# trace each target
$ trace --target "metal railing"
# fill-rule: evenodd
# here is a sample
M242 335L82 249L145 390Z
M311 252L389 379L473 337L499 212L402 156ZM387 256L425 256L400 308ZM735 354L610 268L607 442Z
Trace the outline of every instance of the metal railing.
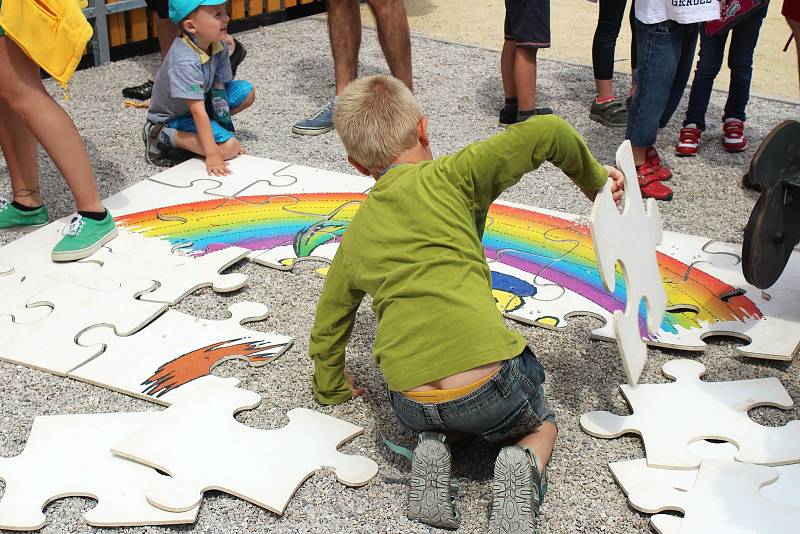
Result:
M95 65L101 65L110 62L110 50L108 32L107 16L111 14L134 10L146 7L145 0L122 0L107 5L105 0L93 0L92 5L83 10L84 13L88 20L94 19L94 30L91 42L92 51Z

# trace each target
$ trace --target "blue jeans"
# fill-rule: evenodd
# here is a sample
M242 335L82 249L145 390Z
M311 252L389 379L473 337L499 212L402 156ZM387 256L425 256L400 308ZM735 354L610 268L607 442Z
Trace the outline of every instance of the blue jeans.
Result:
M731 72L729 90L722 120L733 118L746 121L745 109L749 99L753 57L763 20L767 12L767 6L747 14L745 19L728 31L714 35L707 35L703 28L700 32L700 51L689 100L684 126L691 123L696 124L700 130L706 130L705 117L714 81L721 68L726 45L730 34L730 45L728 51L728 65Z
M635 147L648 147L655 144L659 128L665 127L679 104L689 78L698 36L698 24L680 24L670 20L656 24L645 24L636 19L636 33L638 56L637 66L634 72L634 79L636 87L629 110L626 137Z
M244 80L233 80L225 84L227 104L231 110L240 107L252 90L252 84ZM196 125L192 116L185 116L175 117L166 123L167 127L186 132L197 133ZM234 137L234 134L226 129L214 119L210 120L214 139L217 144L221 144Z
M419 403L398 392L389 391L389 399L399 421L409 429L420 432L432 430L442 432L454 431L481 436L489 442L497 443L529 433L541 425L543 421L555 422L555 415L544 396L542 384L545 380L545 373L541 364L528 347L520 355L505 362L497 373L486 383L474 391L458 399L440 403Z

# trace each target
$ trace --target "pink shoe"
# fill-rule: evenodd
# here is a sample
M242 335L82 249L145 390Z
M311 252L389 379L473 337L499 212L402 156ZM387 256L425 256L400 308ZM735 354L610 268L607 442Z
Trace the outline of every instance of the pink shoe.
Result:
M734 153L744 151L748 145L748 140L744 134L744 122L740 120L730 118L725 120L723 127L723 148L728 152Z
M679 135L679 142L675 147L675 155L682 157L694 157L699 151L700 140L702 132L698 128L689 126L681 128Z

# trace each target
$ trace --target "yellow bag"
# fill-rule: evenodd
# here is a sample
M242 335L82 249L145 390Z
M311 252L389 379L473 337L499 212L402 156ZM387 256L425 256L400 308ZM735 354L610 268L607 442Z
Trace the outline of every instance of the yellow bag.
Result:
M61 84L65 86L74 73L93 31L81 10L81 5L86 6L86 0L4 0L0 6L0 24L8 37L27 55L37 64Z

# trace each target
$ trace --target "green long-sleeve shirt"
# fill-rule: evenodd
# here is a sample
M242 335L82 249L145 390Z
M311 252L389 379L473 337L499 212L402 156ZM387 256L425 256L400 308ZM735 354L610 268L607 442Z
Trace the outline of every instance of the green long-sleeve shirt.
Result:
M512 358L525 348L524 337L508 330L491 292L491 276L481 243L488 207L504 190L518 182L522 175L549 161L564 171L577 185L585 189L600 189L608 177L607 170L594 159L581 136L566 121L554 116L542 116L519 123L485 141L472 144L454 154L427 161L393 167L378 180L350 224L328 272L311 335L309 352L315 363L313 388L321 404L338 404L351 398L351 391L343 375L346 345L352 330L356 312L364 295L369 294L379 324L372 352L391 391L402 391L486 364Z

